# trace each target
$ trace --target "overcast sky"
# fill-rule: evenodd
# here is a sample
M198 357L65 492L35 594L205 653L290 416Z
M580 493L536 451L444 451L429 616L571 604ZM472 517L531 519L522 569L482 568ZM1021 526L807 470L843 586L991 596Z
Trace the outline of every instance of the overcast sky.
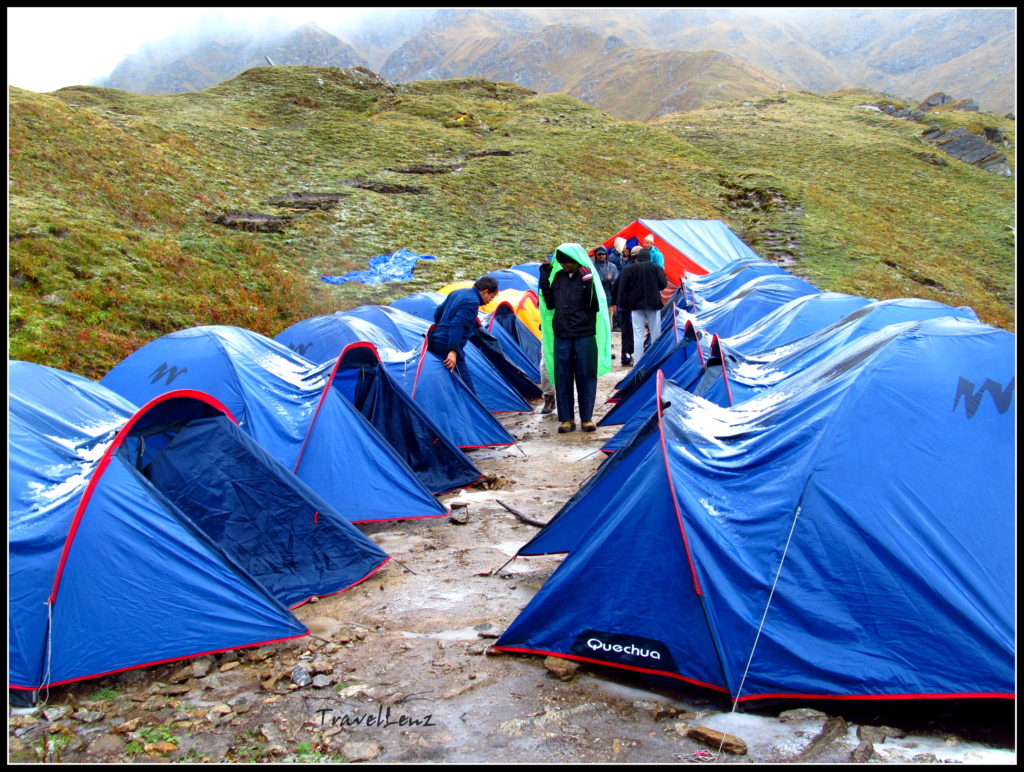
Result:
M8 7L8 84L33 91L48 92L67 86L87 84L110 73L117 64L144 43L159 40L175 32L189 28L201 18L221 16L238 23L254 23L274 16L296 25L312 20L323 26L334 26L370 10L365 8L284 7L280 8L198 7L175 8L63 7Z

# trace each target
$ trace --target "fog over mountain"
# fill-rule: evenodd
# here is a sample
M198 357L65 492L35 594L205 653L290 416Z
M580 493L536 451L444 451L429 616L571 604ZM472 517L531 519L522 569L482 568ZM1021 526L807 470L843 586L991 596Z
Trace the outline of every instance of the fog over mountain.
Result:
M759 95L782 88L822 93L856 86L918 99L943 90L957 99L974 99L983 110L1001 114L1015 111L1015 9L818 9L527 8L523 9L377 9L344 24L326 17L301 26L274 19L248 25L211 21L146 45L120 63L99 85L143 93L171 93L208 88L251 67L272 63L346 67L361 64L395 82L473 76L514 82L539 91L563 91L618 115L642 120L706 103Z

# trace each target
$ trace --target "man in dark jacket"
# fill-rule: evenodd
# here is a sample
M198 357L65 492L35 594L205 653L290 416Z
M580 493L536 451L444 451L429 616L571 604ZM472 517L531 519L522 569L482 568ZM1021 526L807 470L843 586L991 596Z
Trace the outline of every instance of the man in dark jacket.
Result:
M630 309L633 332L633 355L638 359L643 355L644 349L645 325L652 345L661 334L660 311L662 307L661 291L667 286L667 278L663 270L651 261L650 250L641 249L636 252L636 260L628 265L619 277L617 296L617 306Z
M579 404L582 431L593 431L597 428L592 418L596 396L598 361L596 334L596 322L599 306L593 274L569 255L557 249L554 256L562 268L552 277L552 263L545 263L540 267L539 287L547 307L553 310L552 327L554 336L555 386L559 434L575 431L574 385Z
M498 293L498 285L495 277L485 276L478 279L472 288L461 289L451 292L434 312L435 325L430 328L427 338L428 350L440 358L448 369L460 376L470 390L475 392L463 350L466 343L478 324L477 318L479 307L490 303Z

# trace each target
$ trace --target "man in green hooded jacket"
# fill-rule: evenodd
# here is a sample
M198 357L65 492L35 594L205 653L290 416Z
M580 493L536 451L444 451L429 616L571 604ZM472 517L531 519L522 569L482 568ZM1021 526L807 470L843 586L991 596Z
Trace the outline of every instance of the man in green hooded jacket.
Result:
M555 387L560 433L575 431L574 389L577 397L582 430L589 432L595 430L597 425L592 421L598 375L610 371L610 342L607 303L600 280L596 280L593 266L585 251L579 245L567 244L556 249L552 261L541 266L539 281L545 354Z

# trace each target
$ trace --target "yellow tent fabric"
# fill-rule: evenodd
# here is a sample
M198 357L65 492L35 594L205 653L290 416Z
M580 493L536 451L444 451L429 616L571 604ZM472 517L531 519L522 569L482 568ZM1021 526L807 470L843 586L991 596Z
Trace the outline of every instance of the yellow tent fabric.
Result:
M437 290L438 293L446 295L458 289L469 288L473 286L473 281L462 281L449 284Z
M536 294L530 291L508 289L500 292L491 303L481 308L485 312L491 313L503 302L507 302L514 310L517 316L537 338L541 339L541 322L538 299Z

